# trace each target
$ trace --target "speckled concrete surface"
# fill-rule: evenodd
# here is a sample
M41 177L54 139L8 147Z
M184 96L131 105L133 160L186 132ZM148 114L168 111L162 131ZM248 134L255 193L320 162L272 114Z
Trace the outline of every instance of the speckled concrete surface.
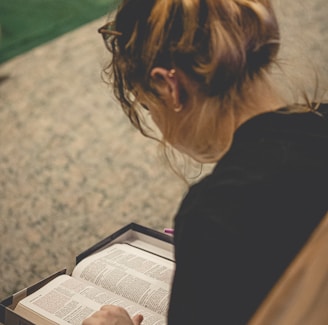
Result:
M180 200L187 188L159 159L157 143L143 137L131 127L105 85L101 81L100 74L106 55L101 39L96 30L105 20L99 19L0 66L0 77L9 77L0 84L0 291L0 299L41 279L51 273L66 266L70 268L77 254L125 224L134 221L159 230L170 225ZM283 37L281 57L288 59L284 69L298 76L302 76L309 80L314 63L321 74L321 90L326 85L328 49L327 20L328 9L326 0L279 1L275 0Z

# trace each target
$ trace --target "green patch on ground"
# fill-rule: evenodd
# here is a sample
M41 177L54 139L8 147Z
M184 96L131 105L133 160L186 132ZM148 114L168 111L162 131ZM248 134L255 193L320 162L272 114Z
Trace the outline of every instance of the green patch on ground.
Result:
M63 34L95 19L105 16L110 12L117 8L119 0L9 0L0 0L0 63L4 62L41 44L51 40Z

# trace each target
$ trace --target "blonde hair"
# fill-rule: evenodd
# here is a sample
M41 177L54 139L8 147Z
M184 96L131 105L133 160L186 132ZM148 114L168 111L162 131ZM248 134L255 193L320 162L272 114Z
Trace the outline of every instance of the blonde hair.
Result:
M150 72L153 67L160 66L169 69L178 67L192 80L198 84L201 92L208 100L199 110L197 116L192 112L193 123L187 127L194 129L195 140L199 141L200 150L205 152L211 141L211 134L219 127L215 123L223 124L224 119L229 119L230 113L227 108L238 108L245 99L244 93L247 82L262 77L276 57L279 47L279 28L270 1L266 0L123 0L115 18L116 30L120 32L120 36L114 36L111 40L112 61L106 71L113 80L114 93L133 124L144 134L146 133L138 111L133 93L136 89L141 90L146 97L159 104L160 99L150 80ZM210 121L212 124L206 137L199 137L199 125ZM175 131L167 125L167 132L164 136L174 137ZM209 114L217 118L208 118Z

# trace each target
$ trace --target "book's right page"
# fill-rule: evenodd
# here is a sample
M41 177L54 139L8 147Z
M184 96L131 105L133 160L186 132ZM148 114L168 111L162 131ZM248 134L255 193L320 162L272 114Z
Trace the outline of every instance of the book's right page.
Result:
M171 284L174 271L175 263L169 259L158 256L139 248L125 243L115 244L87 257L77 264L73 271L72 276L105 289L152 310L157 313L166 316L168 308Z

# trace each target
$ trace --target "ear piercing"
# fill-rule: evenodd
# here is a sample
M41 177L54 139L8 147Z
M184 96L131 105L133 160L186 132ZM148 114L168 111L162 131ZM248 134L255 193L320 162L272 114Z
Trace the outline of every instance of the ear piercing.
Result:
M176 70L175 69L171 69L168 73L168 77L171 78L173 78L175 76Z
M182 110L183 106L182 104L178 105L180 106L174 107L174 112L180 112Z
M168 73L168 77L171 78L173 78L175 75L176 71L175 69L171 69ZM174 112L180 112L182 110L183 106L181 103L180 105L173 108L174 110Z

